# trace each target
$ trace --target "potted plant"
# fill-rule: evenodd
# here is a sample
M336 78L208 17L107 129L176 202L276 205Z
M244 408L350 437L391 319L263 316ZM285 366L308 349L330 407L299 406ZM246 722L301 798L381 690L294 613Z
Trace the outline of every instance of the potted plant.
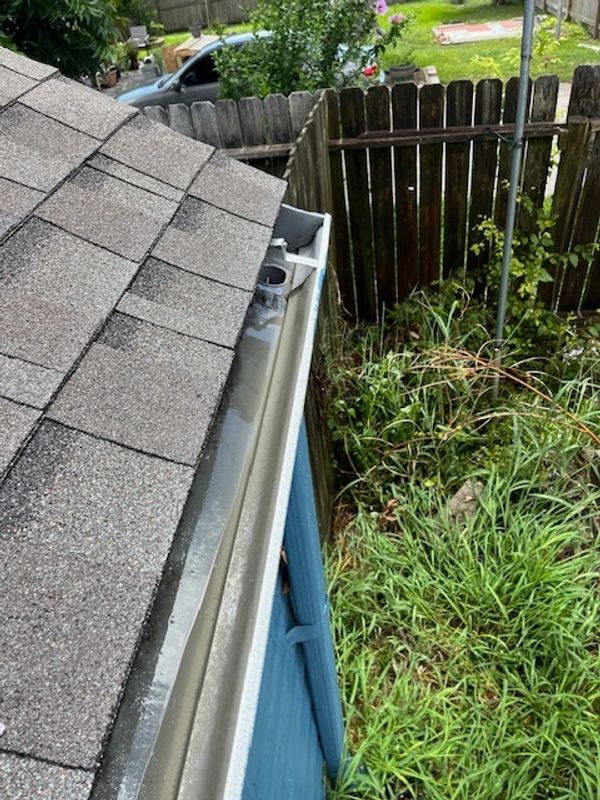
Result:
M134 41L129 39L126 44L127 55L129 59L129 68L132 70L139 70L138 50L139 51L138 45Z
M395 13L386 17L390 27L385 37L381 37L380 44L375 45L376 55L382 55L388 48L392 48L393 56L397 63L385 71L386 83L390 84L413 80L417 64L411 59L415 47L402 41L411 22L410 16Z

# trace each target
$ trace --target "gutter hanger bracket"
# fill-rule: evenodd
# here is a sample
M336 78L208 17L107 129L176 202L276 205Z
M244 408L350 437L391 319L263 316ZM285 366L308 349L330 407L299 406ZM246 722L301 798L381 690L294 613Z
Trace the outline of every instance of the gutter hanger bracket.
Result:
M308 625L298 625L290 629L285 636L286 643L290 646L320 638L323 634L323 623L328 619L329 603L327 597L323 605L321 619L315 623Z

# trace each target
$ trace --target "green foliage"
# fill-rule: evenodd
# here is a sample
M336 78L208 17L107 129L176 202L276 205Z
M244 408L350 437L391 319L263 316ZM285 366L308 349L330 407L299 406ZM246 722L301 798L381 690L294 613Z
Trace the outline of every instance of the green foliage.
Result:
M597 455L600 443L598 325L593 322L583 334L564 322L555 326L549 339L522 338L498 366L489 347L494 319L484 297L472 294L477 284L449 280L436 292L417 292L388 315L383 325L348 334L331 366L330 424L336 447L343 518L327 556L332 616L348 732L351 766L332 795L335 800L531 800L538 798L577 800L595 795L600 769L600 659L596 634L600 625ZM527 287L512 314L529 307L544 266L533 256L522 277ZM452 513L450 498L468 480L480 496L465 514ZM490 389L494 375L501 377L500 398L494 401ZM544 222L536 234L542 238L550 231Z
M531 341L555 336L560 330L561 323L552 313L548 312L540 298L540 291L543 284L553 282L551 271L560 276L565 269L578 267L581 261L589 265L593 259L597 247L578 245L568 253L561 254L556 251L552 234L555 223L549 207L536 208L529 197L521 196L518 200L520 213L529 221L527 233L516 229L513 239L513 248L510 266L511 291L508 297L506 331L507 336L515 344L524 342L529 346ZM485 281L490 288L491 301L495 301L495 287L499 286L504 243L504 232L489 219L485 219L476 227L482 239L471 247L476 254L485 253L486 264L480 278L481 282Z
M560 52L561 44L568 40L573 41L585 40L586 36L581 26L569 23L564 23L564 38L556 39L556 20L548 19L535 27L532 48L532 53L538 72L547 73L553 70L560 61ZM520 67L520 44L515 44L496 57L476 55L471 60L473 66L487 74L503 79L506 74L518 74Z
M129 29L130 25L145 25L151 34L158 34L163 32L164 28L158 18L157 12L150 0L113 0L113 4L116 10L118 18L118 25L124 39L129 38Z
M489 77L500 77L505 80L514 75L518 64L518 57L506 63L504 57L508 51L518 51L518 40L503 39L454 45L441 45L432 34L432 29L438 25L455 22L482 23L522 16L522 2L511 2L499 6L491 5L489 0L471 0L459 6L447 0L408 0L392 5L391 10L408 14L413 13L417 15L408 35L400 41L400 50L408 42L414 49L412 58L419 66L434 65L442 82L463 79L476 80ZM534 51L531 67L532 78L546 73L550 70L564 81L571 81L574 69L581 64L600 64L600 52L580 46L583 41L593 44L589 31L582 25L565 23L560 45L549 52L543 47ZM405 57L394 47L389 47L383 59L383 67L401 64ZM550 40L552 35L550 22L548 26ZM476 58L484 53L487 59ZM552 59L548 67L548 55Z
M296 90L312 91L337 85L343 76L343 66L349 62L355 64L358 72L367 63L382 54L385 47L398 39L405 24L404 20L394 24L384 36L374 40L376 14L374 4L363 0L291 0L285 4L274 0L259 0L257 7L249 13L253 32L268 31L273 35L269 38L257 36L254 42L239 49L223 48L215 57L222 80L222 95L236 99L250 95L262 97L270 93L280 92L287 95Z
M111 47L117 41L116 14L113 4L108 0L5 0L0 6L0 28L16 48L32 58L56 66L63 74L76 79L84 75L93 76L102 65L110 60Z

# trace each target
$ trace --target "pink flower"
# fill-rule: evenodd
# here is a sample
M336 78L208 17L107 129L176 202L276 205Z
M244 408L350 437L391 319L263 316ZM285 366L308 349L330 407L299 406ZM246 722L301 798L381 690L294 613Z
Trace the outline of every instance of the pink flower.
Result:
M377 64L366 66L362 69L362 74L367 78L376 76L378 74L379 68Z
M390 16L389 19L390 24L395 25L399 25L405 22L407 17L403 14L397 13Z
M388 6L385 0L376 0L375 9L377 14L382 15L386 14L388 10Z

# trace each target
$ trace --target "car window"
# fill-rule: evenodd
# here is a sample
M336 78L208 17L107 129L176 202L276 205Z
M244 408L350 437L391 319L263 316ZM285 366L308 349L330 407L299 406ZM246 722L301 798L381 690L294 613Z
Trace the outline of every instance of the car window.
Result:
M212 55L213 54L209 54L194 63L185 73L181 80L181 85L190 87L202 84L213 83L218 82L218 76Z

